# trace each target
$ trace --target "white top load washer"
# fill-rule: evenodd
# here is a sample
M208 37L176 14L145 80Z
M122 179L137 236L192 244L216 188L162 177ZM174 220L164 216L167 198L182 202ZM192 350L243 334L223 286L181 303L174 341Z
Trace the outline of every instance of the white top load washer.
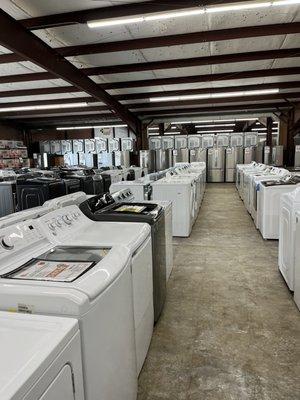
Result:
M99 394L103 400L135 400L137 393L137 381L135 340L131 254L129 248L107 242L103 244L97 235L101 224L96 224L84 217L76 206L70 206L50 213L37 220L30 220L1 230L2 244L0 248L0 306L4 311L11 310L68 317L78 319L81 333L81 341L85 390L85 400L99 400ZM149 233L147 225L140 227L138 238L142 237L146 238ZM105 235L110 231L106 228Z
M240 193L242 187L241 176L243 170L248 168L252 168L256 166L258 164L255 162L253 162L249 164L237 164L236 167L236 187L239 193Z
M250 202L251 204L251 194L252 180L254 177L257 178L261 176L271 177L276 175L276 172L277 168L271 167L269 167L263 171L247 170L243 172L243 198L244 204L248 212L251 213Z
M296 212L296 225L295 240L296 246L295 251L296 249L295 258L295 273L294 294L294 300L299 310L300 310L300 212Z
M239 192L242 199L243 201L244 197L245 181L245 175L252 172L253 173L258 173L262 172L268 168L270 168L263 164L257 164L253 167L245 168L240 170L240 190Z
M31 400L35 399L46 400L84 400L84 392L83 385L80 334L77 320L70 318L53 317L0 312L0 392L0 400Z
M290 290L294 292L295 266L295 257L296 247L299 247L299 243L296 245L295 233L296 229L296 212L300 210L300 188L296 188L293 192L282 194L280 202L279 221L279 269L287 284Z
M152 200L167 200L172 202L172 207L173 221L172 225L173 229L173 236L186 237L190 235L193 226L195 205L194 206L195 196L195 191L192 178L179 178L175 180L168 178L164 178L152 183Z
M289 171L282 168L274 168L270 175L266 174L256 174L251 176L249 186L249 211L254 221L257 228L258 228L258 212L260 193L260 183L269 180L279 180L290 176Z
M189 168L178 168L177 166L173 172L169 172L173 179L181 179L182 177L187 178L193 178L195 187L195 199L194 203L195 207L194 216L194 221L197 218L200 206L201 205L202 195L201 193L202 185L201 181L202 173L198 171L192 172L191 172Z
M279 226L280 198L282 194L291 192L295 190L300 184L300 177L293 176L295 177L289 179L283 180L270 180L261 182L259 186L258 209L258 223L259 229L264 239L279 239Z
M152 191L151 182L149 178L145 177L146 178L141 178L137 180L131 181L126 181L115 183L113 183L110 187L110 193L112 194L116 192L118 192L124 189L130 189L134 197L135 201L139 201L150 200Z

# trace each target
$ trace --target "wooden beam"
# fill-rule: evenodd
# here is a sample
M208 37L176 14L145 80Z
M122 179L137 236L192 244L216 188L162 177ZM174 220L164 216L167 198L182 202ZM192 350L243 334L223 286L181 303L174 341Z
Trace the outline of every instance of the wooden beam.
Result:
M300 56L300 48L293 48L289 49L285 49L261 51L242 53L227 54L211 56L182 59L175 59L140 63L116 65L108 66L85 68L78 70L71 64L70 65L83 75L93 76L111 74L116 74L132 72L137 72L153 70L170 69L184 68L197 66L223 64L239 62L246 62L269 59L291 58ZM27 74L0 76L0 83L25 82L41 80L56 79L59 75L54 70L50 72L33 73ZM34 61L33 55L30 60L41 66L43 66L36 61ZM57 54L62 62L63 59L67 64L67 61L63 57ZM66 76L65 80L72 83L68 77ZM30 59L30 54L28 54L28 59ZM52 48L51 50L56 54L56 53ZM45 45L49 50L49 46ZM73 86L78 86L78 84Z
M106 92L68 61L36 36L23 27L19 22L15 20L2 10L0 10L0 42L3 46L16 53L21 55L32 62L47 70L46 74L63 79L68 82L97 99L102 101L122 119L125 123L129 125L134 132L140 132L141 124L137 117L132 114Z
M55 49L58 53L65 57L88 55L89 54L99 54L144 49L165 47L201 43L222 41L246 38L280 35L300 33L300 22L293 22L289 23L264 25L246 27L242 27L189 33L154 37L149 37L111 42L97 43L61 47ZM4 54L0 56L0 63L6 63L26 61L24 57L14 54Z

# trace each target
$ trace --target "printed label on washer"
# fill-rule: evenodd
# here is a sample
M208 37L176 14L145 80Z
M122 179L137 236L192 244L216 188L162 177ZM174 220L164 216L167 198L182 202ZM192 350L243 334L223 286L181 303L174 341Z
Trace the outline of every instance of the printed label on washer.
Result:
M10 275L9 277L13 279L32 280L36 280L64 282L70 282L74 280L81 275L88 269L93 265L93 262L82 262L70 261L68 262L54 261L34 260L33 262L21 269Z

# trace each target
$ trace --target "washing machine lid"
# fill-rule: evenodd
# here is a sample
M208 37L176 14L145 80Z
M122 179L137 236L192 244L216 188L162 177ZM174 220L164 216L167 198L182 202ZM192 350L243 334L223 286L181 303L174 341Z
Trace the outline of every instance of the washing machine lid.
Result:
M22 314L5 312L0 312L0 335L1 339L0 344L0 396L1 400L20 399L24 397L28 391L37 381L50 365L60 354L78 330L78 323L75 319Z

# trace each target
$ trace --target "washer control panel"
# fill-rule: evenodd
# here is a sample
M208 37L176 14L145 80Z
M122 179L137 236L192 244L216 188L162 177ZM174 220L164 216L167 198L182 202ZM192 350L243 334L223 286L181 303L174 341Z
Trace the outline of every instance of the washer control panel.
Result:
M53 211L47 214L43 217L38 220L44 230L53 237L58 237L67 235L75 230L79 229L85 225L86 219L82 213L77 206L70 206Z

